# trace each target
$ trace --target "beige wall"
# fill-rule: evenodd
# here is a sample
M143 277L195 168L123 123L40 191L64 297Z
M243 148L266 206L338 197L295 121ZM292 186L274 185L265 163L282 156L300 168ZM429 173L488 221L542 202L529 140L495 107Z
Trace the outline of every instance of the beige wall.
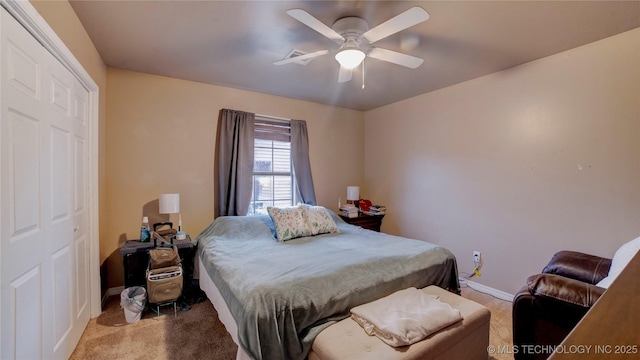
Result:
M610 256L620 244L640 234L640 29L485 77L364 113L355 111L221 87L106 68L67 0L31 1L100 87L99 129L100 259L109 262L109 287L122 285L122 269L118 249L124 239L138 237L138 228L145 204L153 205L159 192L181 192L185 230L194 236L213 218L213 160L218 111L224 107L309 121L312 166L319 203L333 208L348 184L361 184L361 194L391 208L382 230L442 244L456 253L462 273L471 270L471 250L482 250L485 261L483 276L474 280L513 294L530 274L538 272L553 252L566 248ZM365 155L364 148L381 149Z
M95 82L99 88L99 109L98 130L99 134L98 145L99 158L98 162L99 172L98 176L99 180L98 188L100 202L99 206L100 240L100 260L101 264L107 257L106 248L102 245L106 235L106 221L107 217L106 206L105 157L105 134L106 106L106 67L92 42L68 1L64 0L50 0L48 1L31 1L32 5L51 27L65 44Z
M108 70L67 0L30 1L83 66L100 88L99 125L100 263L107 261L108 287L123 285L122 262L118 249L124 240L137 238L144 205L152 212L159 193L180 192L184 228L194 237L213 219L213 161L218 112L222 108L230 108L277 116L307 120L310 136L310 154L317 198L320 204L335 208L338 196L343 196L347 185L361 183L363 171L363 113L312 103L221 87L112 69Z
M640 28L629 32L520 66L370 111L365 113L365 147L384 144L385 150L365 154L365 191L374 201L386 204L390 210L383 224L383 231L417 238L443 245L455 252L461 273L472 271L472 250L481 250L485 261L482 277L472 280L514 294L529 275L539 272L555 251L569 249L609 256L623 243L640 235Z
M143 210L148 215L157 214L157 201L159 193L180 192L183 229L194 237L214 219L214 159L217 124L220 109L228 108L276 116L306 120L308 124L310 147L310 158L318 203L333 208L337 206L338 196L345 192L348 184L361 182L363 171L363 112L349 110L307 102L206 84L109 68L107 72L108 88L107 101L107 191L109 195L107 201L107 236L102 245L113 253L109 260L109 287L122 285L122 265L118 249L125 239L137 239Z

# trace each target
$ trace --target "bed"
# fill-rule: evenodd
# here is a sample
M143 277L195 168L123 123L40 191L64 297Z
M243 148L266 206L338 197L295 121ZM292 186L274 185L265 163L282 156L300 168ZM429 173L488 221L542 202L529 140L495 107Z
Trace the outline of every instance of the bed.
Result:
M433 284L459 293L459 284L455 256L446 249L430 243L375 232L347 224L333 212L329 212L340 232L298 238L284 242L277 242L273 222L268 215L240 217L219 217L197 237L200 285L212 302L225 326L239 347L238 358L265 359L305 359L317 334L328 326L348 316L350 308L366 303L411 286L421 288Z

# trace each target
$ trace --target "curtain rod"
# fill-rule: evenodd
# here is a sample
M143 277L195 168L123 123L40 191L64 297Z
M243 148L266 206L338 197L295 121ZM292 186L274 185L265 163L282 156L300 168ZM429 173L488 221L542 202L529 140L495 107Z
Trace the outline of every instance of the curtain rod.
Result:
M288 123L292 120L288 118L287 118L272 116L271 115L257 114L256 112L255 116L269 120L275 121L286 122Z

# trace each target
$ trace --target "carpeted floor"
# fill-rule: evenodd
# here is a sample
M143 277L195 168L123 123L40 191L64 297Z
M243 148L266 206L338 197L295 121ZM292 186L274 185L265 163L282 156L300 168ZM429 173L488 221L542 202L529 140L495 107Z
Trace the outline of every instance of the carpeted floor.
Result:
M130 325L126 322L123 309L120 309L120 296L111 296L107 302L103 313L97 318L91 320L71 357L72 360L87 359L98 360L102 359L109 360L118 359L125 360L200 359L231 360L235 359L237 347L218 319L216 311L208 300L192 305L189 311L178 311L176 318L171 307L162 307L160 312L169 314L158 316L147 308L143 312L141 320ZM511 331L511 303L493 297L468 288L462 288L462 296L484 305L492 312L489 345L503 346L512 344ZM500 360L513 359L512 356L495 354L490 359Z
M512 345L512 302L502 300L486 294L477 291L467 287L462 287L462 296L485 306L489 309L491 313L489 345L495 348L509 349ZM496 360L513 360L513 355L496 353L491 355L489 359Z
M168 306L160 308L160 312L168 315L157 316L147 306L143 312L141 320L132 324L126 322L124 311L120 306L120 296L110 296L101 315L95 319L91 319L71 357L72 360L88 359L97 360L126 360L213 359L220 360L235 359L237 347L223 325L218 319L216 311L208 300L192 305L189 311L179 311L174 318L173 307Z

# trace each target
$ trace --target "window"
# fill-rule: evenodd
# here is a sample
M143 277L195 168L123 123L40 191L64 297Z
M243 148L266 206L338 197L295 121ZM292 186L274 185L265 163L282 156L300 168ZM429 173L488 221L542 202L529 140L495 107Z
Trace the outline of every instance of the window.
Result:
M267 214L267 206L292 206L296 200L296 187L291 156L290 126L288 122L273 121L256 117L255 129L252 192L248 215Z

